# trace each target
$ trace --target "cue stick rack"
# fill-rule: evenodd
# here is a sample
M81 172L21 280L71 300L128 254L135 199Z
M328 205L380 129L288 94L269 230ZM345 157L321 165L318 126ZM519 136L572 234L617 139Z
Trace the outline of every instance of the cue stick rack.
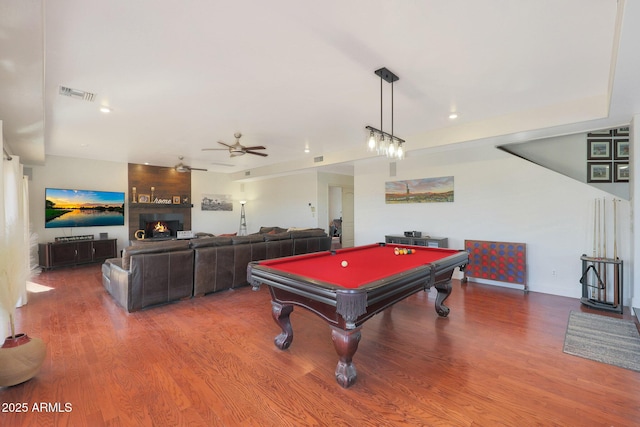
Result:
M582 275L580 279L582 286L582 292L581 303L589 307L623 314L623 261L618 257L617 240L617 200L613 199L610 210L606 198L594 199L593 243L592 255L583 254L580 259L582 263ZM613 256L609 257L607 246L607 214L612 212L613 238Z

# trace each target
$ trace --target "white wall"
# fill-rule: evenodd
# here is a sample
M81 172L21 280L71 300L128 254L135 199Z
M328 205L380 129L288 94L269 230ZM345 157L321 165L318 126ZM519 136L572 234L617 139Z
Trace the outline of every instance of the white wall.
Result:
M210 172L201 172L195 171L191 173L192 181L191 197L193 205L192 214L192 230L195 232L205 232L213 234L222 234L238 232L240 223L240 213L241 207L239 202L245 198L242 189L244 185L231 181L229 175ZM233 202L233 211L202 211L201 206L202 197L204 194L223 195L231 195Z
M380 158L359 162L355 166L355 209L356 245L382 241L385 234L396 234L408 230L418 230L432 236L449 238L449 247L463 249L465 239L519 242L527 243L527 264L529 289L533 291L573 297L581 297L581 254L592 252L594 199L606 197L609 201L614 197L607 193L491 147L476 147L408 157L397 164L396 177L389 177L388 160ZM455 199L454 203L404 204L385 204L384 196L385 182L433 177L454 176ZM618 207L618 255L626 264L630 255L630 225L629 202L620 200ZM625 272L625 297L629 296L629 279Z
M316 171L308 172L256 181L245 182L247 229L249 233L257 232L261 226L298 227L320 227L325 229L328 227L324 223L320 224L318 218L318 175Z
M37 233L39 243L54 241L55 237L93 234L97 239L100 233L108 233L109 237L118 239L118 248L121 249L128 245L128 214L125 214L125 226L59 228L45 229L45 188L59 188L124 192L127 196L128 176L128 165L124 163L79 159L53 156L47 156L45 166L29 166L32 170L32 179L29 183L30 193L30 220L33 231Z

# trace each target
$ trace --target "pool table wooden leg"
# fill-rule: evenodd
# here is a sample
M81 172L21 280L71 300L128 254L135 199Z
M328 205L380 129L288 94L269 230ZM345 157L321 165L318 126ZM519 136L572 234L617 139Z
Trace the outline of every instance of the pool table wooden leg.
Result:
M274 340L275 345L282 350L289 348L293 339L293 332L290 320L290 315L293 310L293 305L289 304L285 305L272 301L272 315L276 323L281 327L282 331Z
M332 338L336 351L340 358L335 371L336 380L343 388L347 388L355 383L357 375L355 366L352 361L353 356L357 350L361 336L360 327L349 330L345 330L331 326L332 332Z
M435 304L435 309L439 316L443 317L447 317L450 311L449 307L448 307L442 303L448 298L452 291L451 282L450 280L443 283L439 283L435 284L435 286L437 293Z

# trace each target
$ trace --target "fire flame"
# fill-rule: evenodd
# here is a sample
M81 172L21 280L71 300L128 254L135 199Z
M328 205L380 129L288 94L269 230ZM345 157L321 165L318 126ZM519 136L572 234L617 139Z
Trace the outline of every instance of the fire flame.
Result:
M164 232L168 231L168 228L164 224L159 221L154 227L154 231L159 232Z

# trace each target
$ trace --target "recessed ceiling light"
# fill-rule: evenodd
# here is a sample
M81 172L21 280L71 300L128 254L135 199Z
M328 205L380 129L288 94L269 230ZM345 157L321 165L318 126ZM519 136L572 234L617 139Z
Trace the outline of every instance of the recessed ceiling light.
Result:
M455 112L453 112L449 114L449 119L454 119L458 118L458 114Z
M103 113L110 113L112 111L111 108L110 108L106 106L102 106L101 108L100 106L100 111Z
M307 147L305 147L304 151L305 153L309 153L310 151L311 150Z

